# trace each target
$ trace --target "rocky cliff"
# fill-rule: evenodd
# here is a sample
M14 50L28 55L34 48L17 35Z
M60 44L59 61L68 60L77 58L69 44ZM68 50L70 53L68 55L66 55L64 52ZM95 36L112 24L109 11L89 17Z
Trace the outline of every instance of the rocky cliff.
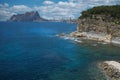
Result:
M11 18L7 21L16 22L27 22L25 21L30 22L36 22L43 21L47 21L47 20L41 17L40 16L38 12L37 11L33 11L31 12L27 12L23 14L19 14L11 16Z
M100 34L104 34L106 37L107 35L106 40L108 37L109 35L109 40L112 41L112 39L117 39L115 38L119 39L118 38L120 39L120 6L118 5L116 6L101 6L90 9L82 12L82 16L80 16L77 22L78 24L77 28L77 32L84 32L89 33Z

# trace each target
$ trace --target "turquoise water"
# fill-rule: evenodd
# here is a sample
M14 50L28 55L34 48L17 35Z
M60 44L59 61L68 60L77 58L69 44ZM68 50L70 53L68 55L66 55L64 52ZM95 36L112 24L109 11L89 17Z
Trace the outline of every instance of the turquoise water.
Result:
M67 32L65 33L69 33L76 30L76 25L74 24L51 22L31 23L27 23L15 22L17 23L11 22L0 22L0 80L106 80L100 71L97 66L97 62L98 63L105 60L120 60L120 47L117 47L111 44L100 44L94 41L85 41L81 43L77 43L73 41L69 40L65 40L61 38L54 36L57 34Z

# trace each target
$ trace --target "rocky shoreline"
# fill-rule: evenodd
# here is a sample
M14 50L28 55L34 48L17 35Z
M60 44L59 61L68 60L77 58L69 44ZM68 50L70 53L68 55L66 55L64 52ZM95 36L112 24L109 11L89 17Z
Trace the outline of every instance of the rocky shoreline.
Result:
M115 16L116 15L120 13L115 11L118 11L111 8L113 8L114 7L115 9L120 8L120 6L113 6L110 7L106 6L102 6L100 7L96 7L82 12L82 14L77 21L77 30L69 35L72 35L70 36L81 37L86 37L84 38L88 39L104 42L111 43L120 44L120 25L119 21L120 23L120 18ZM105 10L106 13L106 9L108 9L108 11L110 10L110 12L112 12L107 14L109 15L107 15L104 13L102 12L101 14L101 10ZM112 15L113 15L112 13L115 13L113 17ZM112 10L111 10L109 9L112 9Z
M102 34L97 34L90 32L80 32L74 31L76 32L73 32L69 34L67 34L63 33L56 35L65 39L74 40L72 41L80 42L81 44L82 40L94 40L100 42L107 43L107 44L111 43L120 45L120 38L112 39L111 41L111 36L109 35L104 34L100 33Z
M100 42L106 43L110 43L117 44L119 47L120 43L120 16L120 12L117 11L120 9L120 6L98 6L100 7L95 7L82 12L81 16L79 17L76 23L77 23L77 30L69 34L65 34L63 33L56 36L58 36L63 37L61 38L73 40L77 42L81 42L85 40L94 40ZM120 63L115 61L105 61L101 63L100 66L105 74L108 78L107 80L120 80ZM107 12L106 10L107 8ZM116 16L117 15L119 16Z
M94 40L102 42L111 43L120 44L120 38L119 37L115 39L111 39L111 35L104 34L104 33L99 34L92 32L76 32L78 31L70 33L70 36L73 37L79 38L88 39Z
M116 61L105 61L101 63L100 66L105 74L109 79L107 80L120 80L120 63Z

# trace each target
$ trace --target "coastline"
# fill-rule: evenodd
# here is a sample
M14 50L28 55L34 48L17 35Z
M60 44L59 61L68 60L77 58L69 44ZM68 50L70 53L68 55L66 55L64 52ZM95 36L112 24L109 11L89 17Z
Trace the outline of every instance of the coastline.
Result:
M80 32L76 31L74 32L73 32L69 34L67 34L63 33L56 35L65 39L73 40L73 41L81 43L83 39L84 40L93 40L104 43L109 44L111 43L120 45L120 38L119 37L117 38L111 39L111 35L101 34L103 33L99 34L92 32Z
M108 44L112 43L115 44L119 44L120 46L120 41L117 42L118 39L119 41L119 38L115 40L114 38L110 43L109 38L107 41L105 35L103 34L97 34L99 35L95 34L89 34L85 32L82 33L78 32L73 32L69 34L67 34L63 33L58 35L56 35L67 40L71 40L79 43L82 43L82 41L87 40L94 40L100 42L100 44ZM101 71L100 72L105 76L106 80L120 80L120 62L119 61L111 60L113 61L108 61L98 62L98 67Z

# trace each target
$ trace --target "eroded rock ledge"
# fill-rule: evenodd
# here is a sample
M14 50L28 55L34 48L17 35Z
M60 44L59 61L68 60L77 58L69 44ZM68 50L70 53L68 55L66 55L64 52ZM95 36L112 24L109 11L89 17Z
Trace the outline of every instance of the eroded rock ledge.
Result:
M69 35L75 37L80 37L78 38L82 37L86 37L88 39L97 40L98 41L111 42L111 35L102 34L98 34L90 32L74 32Z
M105 73L110 79L111 80L120 80L120 63L115 61L106 61L102 63L100 64L102 65L100 65L102 69L103 69Z

